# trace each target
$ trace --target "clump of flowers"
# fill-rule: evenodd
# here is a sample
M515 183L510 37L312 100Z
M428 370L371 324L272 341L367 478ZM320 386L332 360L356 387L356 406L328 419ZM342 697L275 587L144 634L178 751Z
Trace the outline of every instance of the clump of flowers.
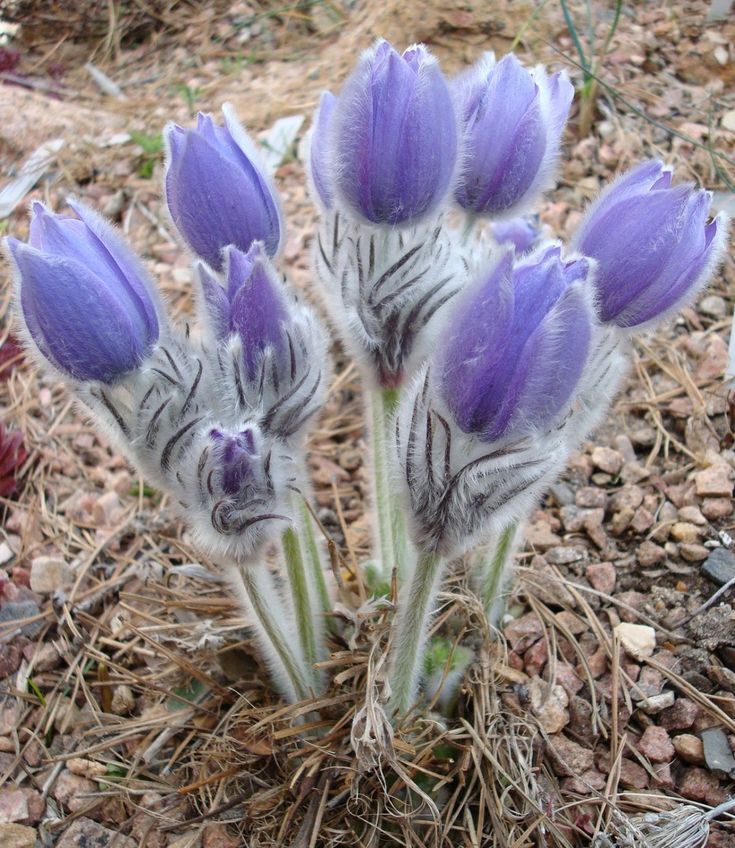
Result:
M676 185L662 162L643 162L612 183L586 213L570 247L545 239L534 217L522 217L551 183L574 90L565 74L526 69L512 54L497 61L488 54L459 78L447 80L427 48L417 44L400 53L382 39L363 55L339 94L323 93L313 124L308 159L310 186L321 216L313 247L314 268L332 324L361 369L370 444L374 549L368 564L372 585L399 585L389 657L389 720L428 700L448 711L462 671L473 660L469 647L435 640L426 654L426 635L446 563L483 545L484 555L471 558L476 589L492 625L497 622L526 517L575 449L605 414L627 364L632 334L654 326L696 295L717 265L725 235L724 219L709 220L709 194L688 184ZM327 685L317 667L326 654L325 623L334 606L326 578L327 563L310 513L304 442L329 386L328 336L312 308L300 301L276 266L285 230L274 186L230 106L221 127L212 115L200 115L196 128L168 127L165 193L172 220L195 259L197 326L174 326L142 262L104 220L72 199L73 218L33 205L29 243L6 239L17 284L18 312L28 348L65 379L71 391L148 479L172 494L201 551L226 571L240 600L258 622L260 646L282 696L301 701ZM276 581L262 559L267 543L280 542L283 579ZM491 223L478 235L477 218Z

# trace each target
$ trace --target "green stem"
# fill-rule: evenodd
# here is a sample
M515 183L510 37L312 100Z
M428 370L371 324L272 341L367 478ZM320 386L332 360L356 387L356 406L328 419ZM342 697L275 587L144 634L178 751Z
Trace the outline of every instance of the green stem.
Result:
M391 491L385 430L383 394L372 391L369 396L371 424L370 428L372 469L373 507L376 521L377 541L381 567L384 577L389 577L393 568L398 566L394 544L391 510Z
M480 595L490 625L497 626L505 609L504 592L513 570L513 560L519 535L519 522L514 522L502 531L489 556L484 558L481 568L481 578Z
M294 505L299 538L302 545L302 552L306 563L311 592L318 601L316 605L321 612L328 615L332 612L332 604L327 587L323 557L314 532L314 523L304 495L294 494Z
M397 618L395 622L390 672L391 699L389 705L389 714L396 712L403 715L412 707L415 700L422 666L425 640L437 586L444 564L443 558L434 552L420 555L410 583L399 597Z
M312 678L315 678L314 664L318 661L317 644L321 644L321 630L319 613L312 606L300 539L293 527L289 527L282 533L282 543L289 585L296 621L297 633L306 662L312 670Z
M265 565L260 563L229 567L234 574L236 589L241 590L245 605L254 615L260 646L271 669L273 678L280 691L289 701L304 700L310 696L309 673L301 656L290 648L288 636L283 627L284 617L279 603L273 603L277 596L272 581Z

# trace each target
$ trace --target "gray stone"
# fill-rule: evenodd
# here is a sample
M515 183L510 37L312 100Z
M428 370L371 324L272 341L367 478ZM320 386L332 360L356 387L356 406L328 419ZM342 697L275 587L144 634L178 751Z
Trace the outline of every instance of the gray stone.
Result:
M731 551L725 548L715 548L704 563L701 570L702 575L718 585L722 586L735 578L735 554Z
M727 736L721 727L712 727L700 732L700 737L702 741L705 762L709 770L721 777L729 777L735 779L735 758L730 747Z
M8 601L1 606L0 611L0 625L33 617L39 614L40 611L38 605L32 601ZM37 620L21 626L20 630L23 636L32 637L38 634L45 624L44 620Z

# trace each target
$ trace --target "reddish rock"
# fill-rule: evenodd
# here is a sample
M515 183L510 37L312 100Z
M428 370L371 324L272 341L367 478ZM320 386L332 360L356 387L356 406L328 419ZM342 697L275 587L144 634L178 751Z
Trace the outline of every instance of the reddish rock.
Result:
M718 778L712 773L696 766L685 770L678 784L678 791L684 797L693 801L704 802L711 806L716 806L726 799L726 793L721 787Z
M224 824L207 824L202 834L202 848L239 848L242 844L241 839L237 836L231 833Z
M561 777L570 777L581 774L593 768L594 762L594 756L593 751L568 738L561 734L548 737L548 751L554 772Z
M587 486L579 489L575 496L575 502L578 507L591 508L606 508L608 497L604 489L592 486Z
M733 490L732 471L728 465L724 463L718 463L698 472L694 475L694 479L696 490L696 494L701 497L721 497L728 498L732 496Z
M657 565L667 557L664 548L650 541L644 541L638 547L636 553L636 557L639 563L643 567L649 567Z
M5 678L14 673L18 670L22 659L23 653L22 645L17 642L10 643L12 644L3 645L0 651L0 679Z
M694 702L686 698L679 697L671 708L662 712L659 721L660 725L669 730L685 730L690 728L698 718L701 712L701 708Z
M586 576L592 587L598 591L608 595L612 593L614 589L616 581L616 571L614 566L609 562L602 562L589 564L586 571Z
M636 511L630 525L631 529L639 535L644 533L650 529L655 523L655 517L649 510L644 507L640 507Z
M527 673L532 677L540 675L547 662L548 654L546 639L540 639L525 652L524 657L524 666Z
M523 653L543 635L543 628L541 623L537 616L533 613L528 613L512 621L507 624L504 629L504 634L512 649L518 653Z
M732 514L733 508L733 504L731 498L705 498L702 503L701 510L704 516L711 521L721 520L727 518Z
M622 758L620 765L620 782L624 787L629 788L642 790L647 788L649 783L649 776L645 769L638 764L627 758Z
M617 475L623 466L624 458L620 452L605 446L597 446L592 450L591 458L594 466L607 473L613 475Z
M654 776L654 785L670 788L674 786L674 782L670 763L659 763L653 765Z
M675 751L672 743L666 730L662 727L654 725L650 725L644 732L638 743L638 750L655 763L663 763L668 762L674 757Z
M635 591L629 591L616 594L616 599L621 605L617 610L622 621L629 623L639 623L639 617L635 613L643 608L649 599L648 595Z
M66 769L60 773L53 786L52 793L55 800L70 812L78 812L90 803L92 794L97 792L97 783L75 774Z
M625 485L616 493L612 497L611 503L613 511L618 511L624 508L635 510L643 503L644 494L642 488L636 485Z
M555 665L556 675L556 683L562 686L569 696L575 695L584 685L581 679L579 678L571 664L564 661L557 661Z
M568 777L563 779L561 783L561 788L565 791L573 794L586 795L603 791L606 785L606 776L596 769L592 768L577 776Z

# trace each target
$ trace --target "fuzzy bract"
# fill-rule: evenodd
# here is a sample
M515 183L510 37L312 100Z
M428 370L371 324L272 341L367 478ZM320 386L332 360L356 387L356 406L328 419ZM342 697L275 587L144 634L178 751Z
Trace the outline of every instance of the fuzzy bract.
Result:
M450 189L457 165L458 127L448 87L435 59L423 45L412 46L401 55L386 41L382 40L365 53L334 104L322 104L312 145L312 178L323 201L328 202L332 196L352 215L376 224L393 225L414 222L437 211Z
M719 217L707 224L710 207L710 194L689 184L673 186L671 172L659 161L651 160L638 165L609 186L586 213L574 238L576 249L597 261L596 287L601 321L622 328L637 328L668 315L693 296L706 282L720 254L726 231L725 220Z
M16 273L21 316L31 338L44 357L66 375L77 380L110 383L138 367L149 353L159 334L156 296L152 285L136 256L110 226L84 205L71 202L78 219L50 213L41 203L34 203L28 245L10 237L6 244Z
M564 72L548 76L541 66L527 71L511 53L496 63L493 54L488 53L472 68L452 81L452 93L463 128L463 165L455 191L455 199L462 208L477 215L506 216L526 205L548 185L559 150L560 140L573 96L573 86Z
M168 153L165 180L165 191L168 207L174 223L191 250L219 272L224 266L223 249L230 244L247 253L254 241L262 241L269 256L274 256L278 252L283 236L283 225L274 188L266 175L254 145L239 123L231 107L227 105L223 107L224 127L216 125L211 115L199 113L196 129L185 129L175 124L168 124L164 134Z

